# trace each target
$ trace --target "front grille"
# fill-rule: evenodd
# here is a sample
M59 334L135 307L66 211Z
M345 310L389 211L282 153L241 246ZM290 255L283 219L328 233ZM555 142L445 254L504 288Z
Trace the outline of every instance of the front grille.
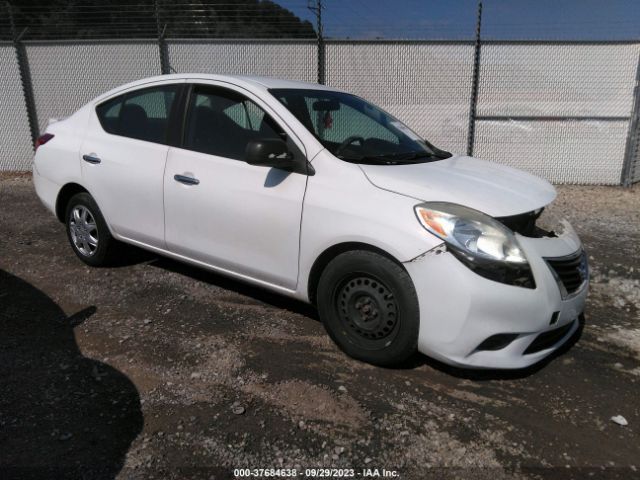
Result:
M575 322L573 321L561 327L548 331L542 333L536 337L536 338L528 347L524 352L525 355L535 353L552 347L562 339L571 329Z
M545 258L546 261L553 273L559 285L564 298L576 292L588 278L588 268L586 254L581 250L570 256L565 257Z

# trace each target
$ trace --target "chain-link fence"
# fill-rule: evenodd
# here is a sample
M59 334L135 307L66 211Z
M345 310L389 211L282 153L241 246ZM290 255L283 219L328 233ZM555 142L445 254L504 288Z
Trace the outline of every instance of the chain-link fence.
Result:
M209 40L168 40L168 54L171 71L209 73L269 76L309 82L315 82L317 78L317 47L314 41L286 40Z
M26 113L25 99L22 88L21 77L14 47L11 43L0 43L0 86L2 90L2 101L0 101L0 147L2 151L0 155L0 170L25 170L29 168L33 152L31 135Z
M635 133L629 141L628 146L629 151L631 152L628 161L628 172L623 172L623 182L625 185L640 182L640 128L636 122L634 129Z
M474 52L473 45L468 42L355 41L329 41L326 45L326 84L360 95L382 107L409 125L418 133L435 145L454 152L465 152L466 147Z
M559 183L615 184L620 183L629 129L640 49L640 44L614 43L599 43L501 42L482 45L475 147L475 155L528 170Z
M44 131L50 119L65 117L96 96L117 86L134 80L160 74L160 64L157 44L153 42L130 42L95 41L69 42L27 41L25 45L28 59L38 121L39 131Z
M634 95L632 111L632 116L629 125L629 132L625 152L622 177L623 184L627 186L640 181L640 61L636 76L636 85L634 91Z
M145 28L145 37L157 33L156 38L128 40L94 39L23 39L15 30L13 43L0 44L0 79L4 88L0 114L0 170L29 170L31 163L33 137L45 130L50 119L65 117L95 96L128 81L162 73L179 72L264 75L313 82L318 81L360 95L391 112L437 146L461 154L471 150L475 156L531 171L556 183L627 184L640 180L640 140L637 91L640 42L514 41L341 40L314 38L263 39L168 38L160 23L162 15L157 14ZM174 19L171 28L177 30L183 24Z

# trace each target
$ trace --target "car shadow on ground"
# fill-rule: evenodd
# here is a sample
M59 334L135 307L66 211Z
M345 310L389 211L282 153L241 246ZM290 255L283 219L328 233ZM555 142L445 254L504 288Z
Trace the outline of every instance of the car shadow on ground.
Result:
M320 322L317 311L313 306L305 303L210 271L168 258L157 255L153 260L149 261L149 265L186 276L203 282L247 296L275 307L291 311ZM533 365L526 368L509 370L487 369L467 369L451 366L421 354L414 355L403 364L389 368L396 370L412 370L425 365L457 378L479 381L500 380L512 380L523 379L531 376L543 369L550 363L570 350L579 340L582 334L585 320L581 319L578 329L562 346L547 357Z
M0 479L20 478L113 479L122 468L126 454L132 442L142 429L143 419L138 391L127 377L110 366L83 356L76 342L73 329L96 312L96 307L89 307L69 317L45 294L28 283L0 269L0 383L2 390L0 403Z
M130 245L120 243L116 245L117 253L114 260L109 263L107 267L114 268L130 267L139 264L154 262L158 257L158 255L147 250Z
M149 265L192 278L198 281L203 282L224 289L229 290L254 299L274 307L288 310L315 320L319 322L319 318L316 309L311 305L295 299L222 275L217 273L168 258L159 256L154 260L148 263Z

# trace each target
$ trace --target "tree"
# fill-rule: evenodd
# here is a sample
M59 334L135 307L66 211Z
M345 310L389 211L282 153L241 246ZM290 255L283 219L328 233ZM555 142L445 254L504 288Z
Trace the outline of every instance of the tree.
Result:
M154 0L90 0L86 1L68 0L10 0L17 32L21 32L27 27L25 38L35 39L114 38L156 38L158 25L169 37L202 38L315 38L315 32L310 22L302 20L288 10L269 0L180 0L176 2L168 0L158 0L157 9ZM0 22L0 38L10 38L9 22Z

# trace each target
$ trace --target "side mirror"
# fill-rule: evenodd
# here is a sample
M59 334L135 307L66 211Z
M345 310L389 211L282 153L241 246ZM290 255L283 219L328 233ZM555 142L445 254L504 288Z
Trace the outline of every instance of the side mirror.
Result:
M245 160L248 164L260 166L272 167L304 174L309 174L306 167L305 163L295 159L294 155L289 150L285 142L280 139L260 139L250 141L247 145L245 153Z

